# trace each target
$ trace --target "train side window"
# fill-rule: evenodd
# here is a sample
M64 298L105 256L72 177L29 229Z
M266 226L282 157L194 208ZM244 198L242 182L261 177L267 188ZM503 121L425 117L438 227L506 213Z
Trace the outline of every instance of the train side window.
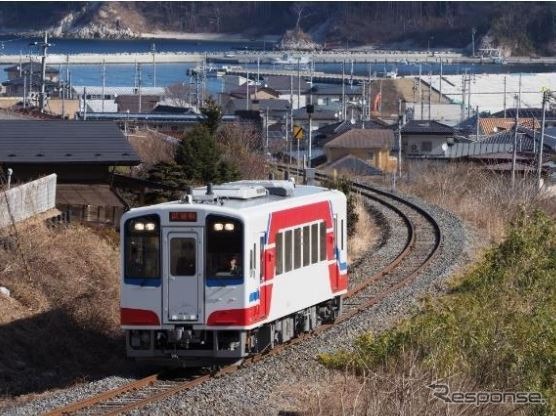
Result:
M264 257L265 235L261 235L260 238L259 251L260 271L260 277L261 281L263 280L264 276L264 270L265 264Z
M320 261L322 261L326 260L326 224L323 222L321 222L320 225Z
M299 269L301 266L302 243L301 238L301 228L294 229L294 269Z
M293 231L289 230L285 232L284 257L285 269L285 272L288 272L292 270L292 237Z
M341 223L341 236L340 240L341 244L341 250L344 250L344 221L342 218Z
M283 248L282 243L283 237L283 233L277 233L276 236L276 275L282 274L283 268Z
M334 226L333 233L333 247L334 253L336 252L337 238L338 233L337 220L337 214L334 214L334 221L333 228Z
M304 226L303 229L303 266L308 266L310 263L310 226Z
M318 241L319 237L318 228L318 224L312 224L311 227L311 263L316 263L319 261L318 256L319 253L318 248Z

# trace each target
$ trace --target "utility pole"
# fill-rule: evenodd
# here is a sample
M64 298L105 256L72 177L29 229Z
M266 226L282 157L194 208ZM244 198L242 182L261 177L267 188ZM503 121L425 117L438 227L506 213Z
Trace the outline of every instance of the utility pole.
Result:
M309 105L305 107L307 110L309 123L308 140L308 167L311 168L312 152L312 117L314 109L313 104L312 94L313 74L313 70L311 65L310 79L310 83L311 87L309 97Z
M342 63L342 120L344 120L346 119L346 115L345 96L345 80L344 82L345 75L345 60L343 60Z
M297 107L298 109L301 108L300 101L300 89L301 85L300 62L301 56L298 56L298 69L297 73L298 77L298 81L297 100Z
M141 113L142 111L142 69L141 64L138 64L138 112Z
M383 101L382 90L382 78L379 83L379 93L380 97L379 104L379 112L382 116L382 105Z
M371 115L372 95L372 78L371 65L369 62L369 74L368 93L368 97L367 106L368 104L367 113L367 120L371 120Z
M23 88L23 107L25 110L26 106L27 90L27 80L26 76L23 76L23 83L24 81Z
M419 68L419 86L418 84L419 91L420 111L420 119L423 120L424 118L423 113L424 115L424 107L422 89L422 84L421 80L422 74L422 66L420 63Z
M106 71L105 63L105 59L103 59L102 68L102 96L101 107L103 114L105 110L104 104L105 102L105 91L106 75L105 71Z
M475 51L475 39L476 29L477 28L473 27L471 32L472 34L472 55L474 58L476 54Z
M249 73L247 69L246 74L246 109L248 112L249 108L250 101L249 84Z
M440 67L439 86L439 103L441 103L442 99L442 84L443 68L442 57L440 57Z
M519 95L516 95L516 109L514 123L513 151L512 152L512 161L511 182L512 188L515 188L516 165L517 155L517 142L518 132L519 114L520 102L521 86L520 82L519 91Z
M48 47L53 46L48 43L48 35L46 31L44 34L44 40L41 42L34 42L34 45L42 48L41 69L41 88L39 96L39 108L41 113L44 113L45 109L46 101L46 92L45 88L46 78L46 65L47 53Z
M480 130L480 119L479 106L476 106L476 140L480 139L479 138Z
M543 155L543 151L545 130L545 126L546 108L549 98L550 91L546 90L543 91L542 104L542 113L541 130L541 134L539 146L537 168L537 186L540 191L542 180L542 173Z
M156 87L156 47L155 43L153 43L151 49L152 54L153 72L153 87Z
M429 85L428 104L428 119L430 122L431 118L431 104L432 86L432 73L430 70L429 75Z
M398 103L398 161L397 165L398 169L398 174L401 179L402 173L402 138L401 134L402 124L402 100L403 99L399 98Z
M462 93L461 112L461 119L462 123L465 118L465 107L466 89L466 85L465 74L462 74Z
M471 114L471 74L469 74L467 78L468 85L467 92L468 96L467 105L467 118L470 118Z
M504 79L504 89L503 106L503 114L504 120L506 117L506 103L507 85L507 77L505 74Z

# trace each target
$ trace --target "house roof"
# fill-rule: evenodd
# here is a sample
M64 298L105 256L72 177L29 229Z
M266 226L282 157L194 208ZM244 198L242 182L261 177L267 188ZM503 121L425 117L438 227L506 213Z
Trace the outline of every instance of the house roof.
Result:
M394 134L392 130L388 129L351 129L341 134L337 137L329 142L324 146L328 148L375 148L373 149L391 148L394 142Z
M486 134L488 135L497 133L506 130L510 130L514 128L515 123L515 119L507 118L491 117L486 118L479 118L479 124L480 130L482 134ZM537 119L531 118L519 118L518 125L524 126L529 128L540 129L540 124Z
M371 165L365 161L356 157L356 156L349 154L323 167L324 170L329 171L337 170L338 171L348 171L356 175L363 176L372 176L381 175L383 171Z
M312 95L318 96L323 95L342 96L342 85L319 85L313 87L311 91ZM344 94L347 96L361 95L362 91L360 86L355 85L351 86L349 85L345 85L344 90ZM348 79L348 76L345 77Z
M273 89L281 93L288 94L290 93L290 88L296 94L298 90L298 82L297 77L294 77L293 87L292 88L290 76L278 75L276 76L265 76L263 81L263 85ZM300 91L308 91L310 84L303 79L301 79Z
M34 74L36 72L41 73L41 63L37 62L30 63L30 62L21 63L21 68L23 72L32 70ZM46 66L46 74L58 74L59 70L51 66ZM14 65L4 68L4 71L9 72L19 71L20 65Z
M353 124L348 120L344 120L325 125L316 130L316 135L331 136L339 134L349 130L353 128L377 129L381 129L386 126L381 122L372 120L364 121L365 122L359 121Z
M247 87L245 83L230 91L230 95L240 98L245 98L247 94L246 91L248 87L249 95L254 94L257 92L265 92L277 98L281 95L279 92L271 88L262 86L250 85Z
M262 99L260 100L250 100L249 107L251 109L258 107L260 111L266 111L267 107L271 111L285 111L289 110L289 101L281 99ZM232 98L230 102L227 103L228 107L231 103L235 109L245 109L247 100L244 98Z
M312 120L337 120L336 112L329 110L320 110L317 108L315 108L315 112L312 115ZM294 119L308 120L308 115L305 107L303 107L293 111L293 115Z
M160 96L156 95L121 95L115 98L115 102L117 103L119 112L126 112L135 113L139 112L139 99L141 96L141 112L151 112L155 107L160 100Z
M513 152L497 152L495 153L471 155L470 154L469 159L473 160L484 161L507 161L513 159ZM516 160L521 161L527 161L532 158L524 156L523 155L516 155Z
M84 163L124 165L135 165L139 163L140 159L116 124L111 122L56 120L0 120L0 162L9 163L55 164L64 163Z
M542 108L519 108L519 115L523 117L530 118L534 118L538 120L542 119ZM516 114L517 108L508 108L505 112L505 117L507 118L514 119ZM556 109L552 110L546 110L546 119L556 119ZM496 117L503 118L504 116L504 111L500 111L493 114L492 113L492 117Z
M2 83L3 86L22 86L28 84L29 80L28 77L19 77L4 81ZM41 81L41 75L37 73L33 73L31 80L32 85L34 90L39 88ZM58 82L51 81L47 79L45 82L45 88L50 90L59 86Z
M401 132L404 134L446 134L450 135L454 133L454 129L451 127L433 120L410 120L402 127Z

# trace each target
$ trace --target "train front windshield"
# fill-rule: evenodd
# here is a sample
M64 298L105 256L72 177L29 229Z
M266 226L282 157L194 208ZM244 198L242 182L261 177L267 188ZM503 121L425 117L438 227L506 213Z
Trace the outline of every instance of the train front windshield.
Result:
M160 279L160 221L158 215L150 215L127 220L125 227L125 279Z
M206 233L207 237L206 252L206 275L208 284L222 285L233 284L242 284L245 268L243 262L243 225L239 220L223 216L209 215L206 221Z

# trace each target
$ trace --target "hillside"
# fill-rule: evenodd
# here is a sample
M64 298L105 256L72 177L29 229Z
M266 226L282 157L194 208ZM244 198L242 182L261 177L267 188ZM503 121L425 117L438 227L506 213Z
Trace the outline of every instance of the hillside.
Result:
M526 54L530 53L551 54L556 53L556 4L552 2L324 2L317 3L311 2L64 2L60 3L40 2L5 2L0 4L0 32L27 33L46 29L56 36L91 38L111 38L136 37L144 33L170 32L185 33L236 33L251 37L266 35L280 35L297 25L321 42L332 42L337 45L376 44L395 44L408 47L426 47L429 40L432 47L466 47L471 43L471 29L476 27L478 40L488 34L494 45L503 47L508 54Z

